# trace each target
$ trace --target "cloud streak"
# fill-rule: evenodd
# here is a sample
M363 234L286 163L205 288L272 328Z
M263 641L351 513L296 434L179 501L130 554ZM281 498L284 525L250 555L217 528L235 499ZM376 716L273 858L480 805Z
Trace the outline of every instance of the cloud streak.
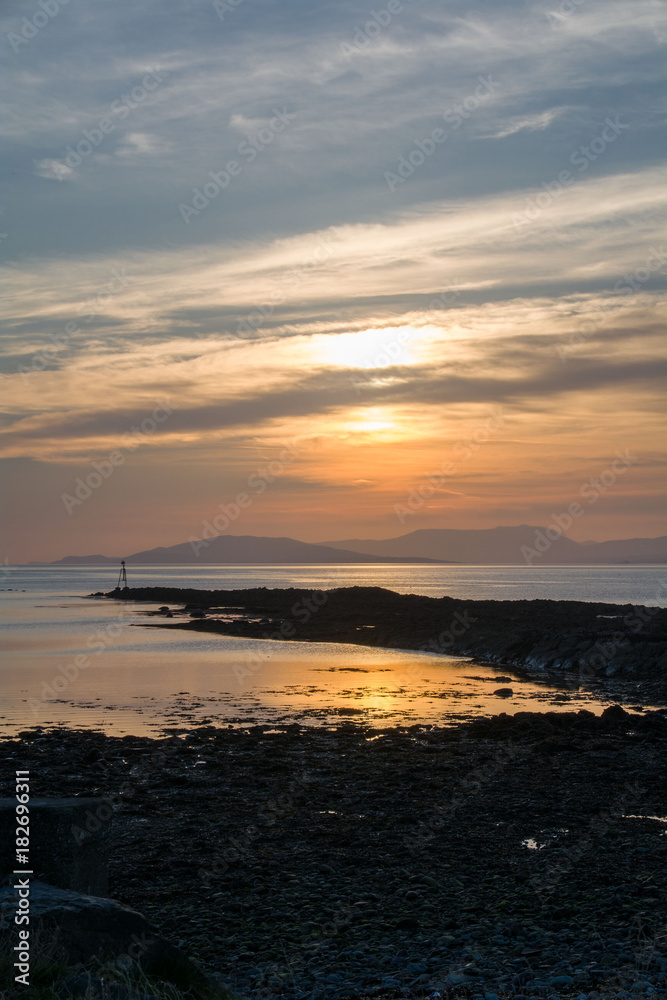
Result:
M75 469L103 454L162 398L170 399L174 414L80 515L91 531L113 496L137 535L136 549L183 539L139 536L142 523L176 525L185 509L193 521L264 454L297 436L313 445L280 485L280 504L269 499L244 530L317 535L317 520L346 517L340 535L372 534L395 500L496 404L507 408L507 427L443 495L418 513L425 523L492 524L502 517L536 518L549 492L598 463L629 434L642 457L624 494L600 512L600 532L646 534L655 525L657 378L665 354L658 335L665 264L661 138L664 10L655 0L588 0L555 24L547 1L486 4L410 2L368 31L369 10L355 0L314 7L299 0L245 0L220 17L212 3L69 3L33 34L22 22L34 13L18 0L8 0L0 21L3 38L25 31L32 37L4 46L13 82L0 118L8 168L2 225L7 317L1 347L0 450L31 486L31 504L12 501L10 537L30 559L52 550L47 499ZM202 186L235 159L242 167L214 197ZM413 154L437 128L447 135L428 155ZM278 108L290 123L267 141ZM473 97L482 77L495 82L475 105ZM77 552L75 528L67 525L62 544ZM384 176L408 163L390 191ZM174 470L189 469L185 485Z

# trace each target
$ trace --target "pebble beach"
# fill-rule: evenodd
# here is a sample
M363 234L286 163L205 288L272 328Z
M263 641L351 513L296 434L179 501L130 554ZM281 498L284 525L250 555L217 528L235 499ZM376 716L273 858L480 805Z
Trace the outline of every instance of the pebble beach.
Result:
M181 728L156 739L60 729L32 729L3 742L0 754L7 774L19 759L39 780L38 795L89 795L107 799L113 809L109 895L143 912L158 929L236 996L250 998L457 998L473 1000L665 997L666 937L667 784L664 769L667 711L629 714L616 705L597 718L590 712L499 715L445 728L418 725L381 729L350 723L318 729L297 725Z

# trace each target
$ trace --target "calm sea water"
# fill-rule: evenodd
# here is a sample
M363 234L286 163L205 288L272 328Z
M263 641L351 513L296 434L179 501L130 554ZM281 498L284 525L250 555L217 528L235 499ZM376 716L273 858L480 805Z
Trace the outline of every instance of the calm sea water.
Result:
M374 724L425 722L443 724L476 714L543 708L587 707L600 712L605 704L570 690L556 691L514 679L511 699L495 696L497 672L457 658L329 643L273 642L146 628L152 606L89 598L90 593L114 588L118 569L109 567L36 567L5 568L0 586L3 611L1 628L3 705L0 732L11 733L34 726L67 725L123 733L157 733L167 728L209 723L241 725L256 721L331 724L347 717ZM472 599L568 599L667 606L667 567L573 567L323 566L129 567L130 585L163 585L211 589L234 589L259 586L323 589L355 585L381 586L398 592Z
M504 600L539 599L592 601L667 606L667 566L624 566L576 567L378 565L330 565L233 566L225 567L169 566L128 567L130 586L168 586L207 589L239 589L263 586L275 588L300 587L319 589L349 586L380 586L401 593L412 593L435 597L448 596L463 599L493 599ZM118 568L105 566L36 566L5 568L0 590L26 590L34 594L83 595L112 589L118 580Z

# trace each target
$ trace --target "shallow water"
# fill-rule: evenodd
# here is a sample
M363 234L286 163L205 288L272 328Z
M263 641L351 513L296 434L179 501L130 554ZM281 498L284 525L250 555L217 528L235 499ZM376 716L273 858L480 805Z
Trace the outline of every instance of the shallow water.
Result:
M62 725L102 729L108 733L155 734L167 727L295 721L320 725L349 720L371 724L452 723L472 715L530 710L587 708L598 713L609 703L566 689L560 691L517 680L498 680L499 671L476 666L465 659L331 643L273 642L145 627L151 605L89 599L90 591L111 589L116 580L116 569L35 567L16 570L8 584L14 589L3 593L2 664L3 709L0 715L0 733L8 734L34 726ZM237 567L210 570L204 575L189 567L131 569L132 583L229 588L259 586L339 586L360 583L388 586L391 578L403 577L403 592L486 597L490 586L499 600L526 587L524 568L458 568L370 567ZM659 603L661 568L600 570L599 591L616 592L627 603L629 590L654 595L653 603ZM570 580L560 567L540 584L558 592L589 591L595 581L589 567L570 570ZM492 692L510 686L514 693L507 699ZM495 578L476 588L475 580L484 573Z

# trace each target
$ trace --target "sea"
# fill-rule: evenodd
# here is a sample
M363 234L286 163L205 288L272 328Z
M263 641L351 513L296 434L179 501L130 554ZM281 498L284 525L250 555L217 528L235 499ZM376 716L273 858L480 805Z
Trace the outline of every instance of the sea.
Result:
M0 566L0 632L2 700L0 734L12 735L38 727L94 729L117 735L166 735L206 725L245 727L257 724L281 726L294 723L330 727L345 722L377 727L393 725L451 725L475 716L519 711L588 709L599 714L614 698L597 699L573 686L549 687L513 678L464 658L410 651L375 649L346 644L246 639L150 627L156 605L96 598L91 595L112 590L119 579L117 566ZM231 590L258 587L324 589L354 586L379 586L398 592L473 600L561 599L667 607L667 566L540 567L358 564L202 567L180 566L129 566L129 585Z

